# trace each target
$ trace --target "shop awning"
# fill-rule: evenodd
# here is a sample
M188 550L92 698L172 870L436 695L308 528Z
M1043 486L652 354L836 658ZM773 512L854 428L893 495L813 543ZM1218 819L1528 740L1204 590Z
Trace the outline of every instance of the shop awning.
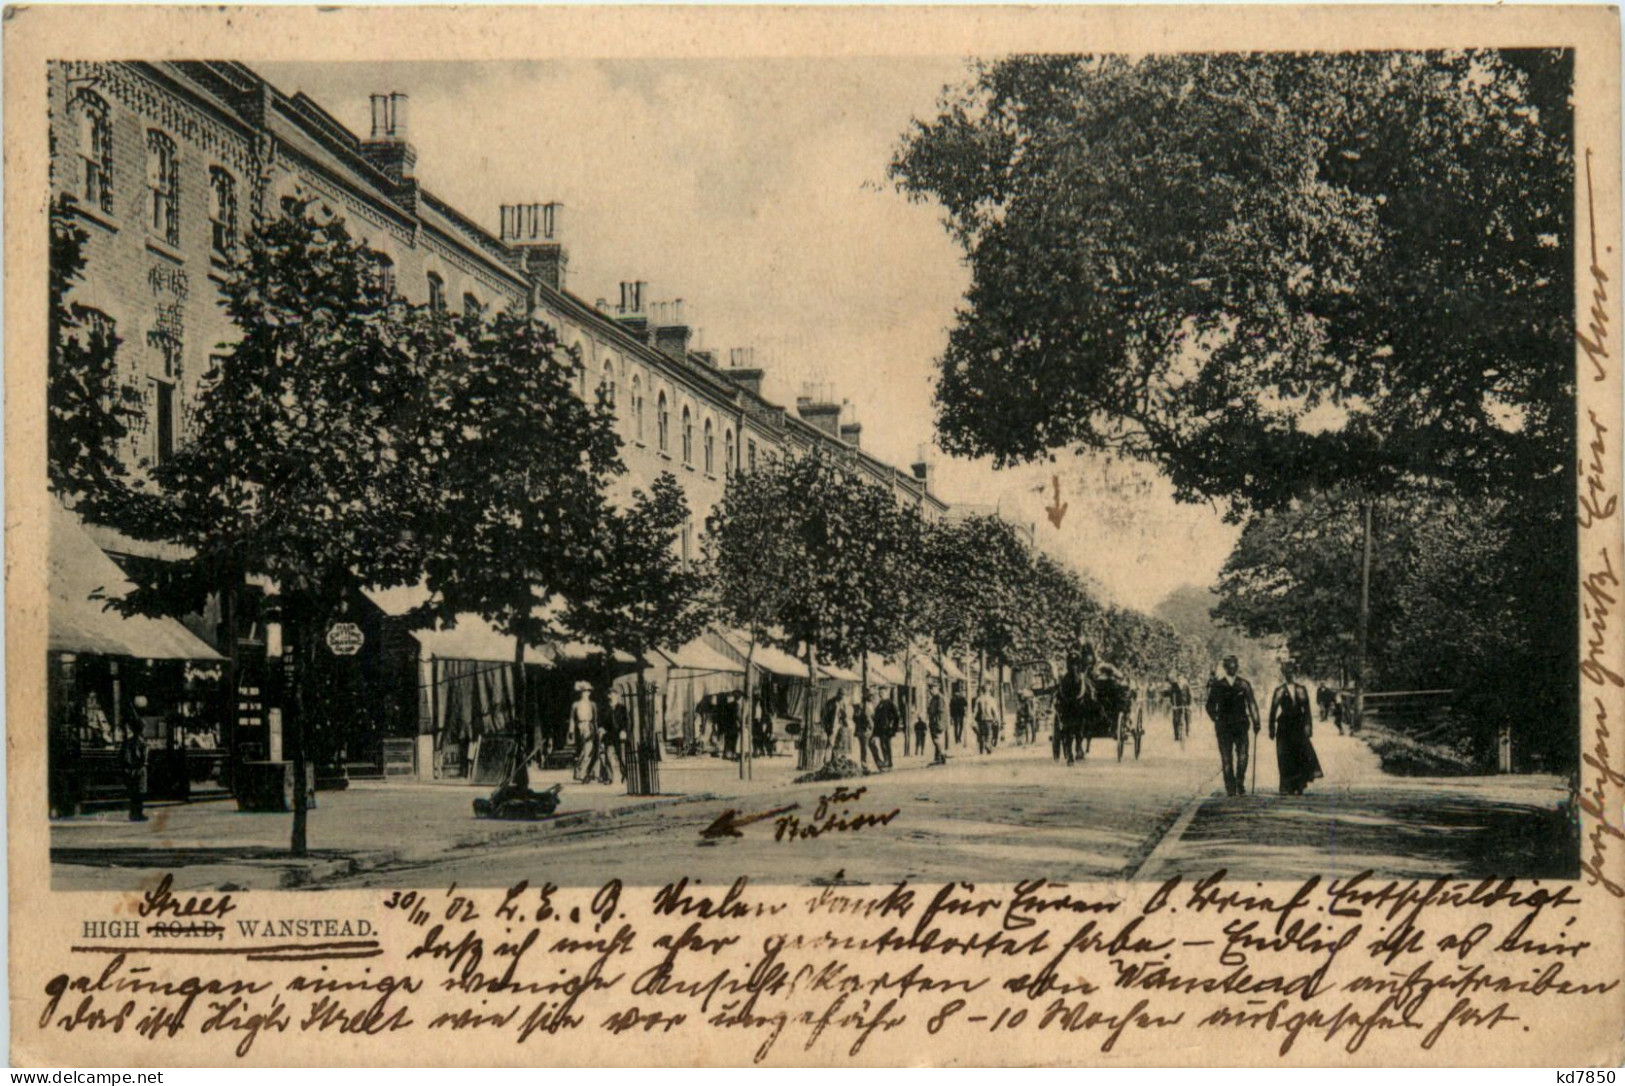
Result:
M758 641L751 656L751 663L765 671L785 677L806 679L808 670L805 662L764 642ZM714 631L738 656L742 662L750 643L748 635L733 630L727 631Z
M116 564L94 542L76 517L54 501L51 510L49 553L48 651L154 659L223 660L222 656L175 619L166 617L125 616L107 607L108 602L122 597L134 588Z
M830 664L820 664L819 669L826 677L838 681L854 683L861 683L861 676L858 672ZM803 664L803 672L805 672L805 664Z
M674 650L656 650L672 669L696 673L720 673L743 674L745 669L742 664L736 662L728 656L707 644L703 638L697 638Z
M903 670L901 666L887 661L873 654L868 654L869 679L872 684L877 682L883 685L898 686L903 685Z
M411 630L411 635L419 642L421 658L453 659L497 663L513 663L516 639L497 630L480 616L464 613L437 628ZM600 650L584 642L559 640L526 649L526 663L544 667L580 666L591 662ZM387 615L399 617L429 602L433 596L422 584L388 589L367 589L364 594ZM615 652L615 663L635 667L639 661L628 653ZM536 618L548 617L558 609L550 607L537 609Z

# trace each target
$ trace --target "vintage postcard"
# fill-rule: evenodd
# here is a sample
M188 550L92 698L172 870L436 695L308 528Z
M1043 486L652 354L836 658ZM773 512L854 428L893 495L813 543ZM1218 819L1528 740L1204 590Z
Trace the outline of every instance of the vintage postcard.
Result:
M6 526L11 1055L14 1065L1619 1065L1625 1006L1625 654L1622 650L1619 12L1604 7L184 8L6 9Z

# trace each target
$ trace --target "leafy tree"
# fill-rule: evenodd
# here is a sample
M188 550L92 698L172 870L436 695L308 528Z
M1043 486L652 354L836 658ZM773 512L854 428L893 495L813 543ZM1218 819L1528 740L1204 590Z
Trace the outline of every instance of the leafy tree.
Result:
M950 90L937 117L914 125L891 164L894 178L910 195L939 202L971 265L972 282L940 365L938 427L949 450L1019 462L1068 446L1113 450L1161 465L1182 497L1229 501L1233 515L1339 485L1391 491L1411 475L1446 479L1472 493L1560 486L1572 466L1573 327L1570 57L1556 50L1423 53L1015 57L978 68L968 85Z
M802 768L815 768L812 735L819 701L819 660L845 665L857 661L866 644L879 644L883 631L880 616L889 605L870 582L889 557L882 554L879 521L864 484L820 450L802 456L777 458L735 478L708 522L707 547L718 613L742 627L751 639L750 654L759 641L776 642L793 651L806 650L809 689L800 744Z
M456 614L477 614L514 641L515 704L524 705L524 655L557 634L557 596L586 604L587 576L597 576L604 585L605 526L612 520L606 496L609 477L624 470L618 455L620 444L607 403L585 403L572 389L573 364L549 327L518 313L499 313L491 319L424 314L436 337L423 346L435 361L429 386L431 414L418 455L432 482L432 500L423 504L417 531L425 552L425 582L435 601L433 616L454 622Z
M305 854L307 739L325 726L314 676L326 628L358 583L386 586L414 583L421 576L422 556L414 530L422 524L419 503L440 499L419 456L430 411L424 396L430 376L425 363L439 329L386 290L374 254L351 235L343 220L296 201L251 233L242 258L222 288L225 308L242 336L204 379L187 443L151 472L160 492L152 502L104 508L106 522L137 537L180 543L189 557L133 571L140 579L125 608L171 614L196 609L207 593L254 573L278 585L294 664L291 705L284 719L285 742L297 782L290 844L294 855Z
M689 515L686 499L674 476L663 472L646 493L634 490L629 507L612 510L598 525L598 539L586 577L571 590L562 622L568 632L601 648L606 686L612 679L614 653L625 652L640 660L653 648L678 646L701 634L707 621L703 575L679 560L676 543ZM633 757L650 759L648 748L655 742L649 721L643 717L644 685L640 669L633 741ZM628 789L648 790L647 774L628 772Z
M801 564L793 530L797 497L794 488L793 462L783 457L764 457L752 471L735 475L707 520L703 546L710 605L717 616L746 635L744 703L748 714L754 711L754 655L759 644L772 644L787 609L793 588L790 572ZM750 774L749 756L741 756L740 771L742 779Z
M890 491L857 479L848 490L854 547L860 552L855 579L847 586L851 611L850 643L860 665L862 703L867 707L869 694L868 655L891 656L903 651L914 638L910 616L919 601L920 583L916 563L920 545L921 519L916 509L900 504Z
M104 503L130 499L128 472L117 450L128 431L127 420L140 413L130 391L118 385L117 354L121 341L108 324L86 308L70 300L74 284L82 279L86 233L75 223L65 196L52 204L50 249L48 261L49 286L48 341L50 350L47 401L48 484L54 493L94 519Z

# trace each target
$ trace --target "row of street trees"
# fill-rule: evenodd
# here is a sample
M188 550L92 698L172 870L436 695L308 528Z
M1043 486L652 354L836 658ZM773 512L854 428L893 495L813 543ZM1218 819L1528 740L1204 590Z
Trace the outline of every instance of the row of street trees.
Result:
M941 667L944 657L977 660L975 683L1001 683L1006 668L1018 663L1058 660L1085 639L1097 643L1103 657L1145 679L1198 674L1207 666L1199 647L1165 621L1122 608L1106 608L1077 573L1025 543L1010 524L989 514L944 522L931 521L878 484L868 483L820 453L795 459L775 458L733 481L706 525L707 568L718 620L738 628L748 639L747 662L764 642L804 654L809 688L800 740L801 765L815 768L821 755L816 729L820 661L860 671L862 700L868 702L870 657L900 661L911 686L914 666Z

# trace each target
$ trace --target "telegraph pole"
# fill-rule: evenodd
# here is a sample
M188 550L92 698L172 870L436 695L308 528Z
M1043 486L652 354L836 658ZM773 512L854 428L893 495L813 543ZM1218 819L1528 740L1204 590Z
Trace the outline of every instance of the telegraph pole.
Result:
M1370 579L1372 551L1372 503L1368 498L1363 505L1362 559L1360 595L1357 625L1355 706L1354 711L1353 728L1358 729L1363 721L1367 688L1367 645L1369 629Z

